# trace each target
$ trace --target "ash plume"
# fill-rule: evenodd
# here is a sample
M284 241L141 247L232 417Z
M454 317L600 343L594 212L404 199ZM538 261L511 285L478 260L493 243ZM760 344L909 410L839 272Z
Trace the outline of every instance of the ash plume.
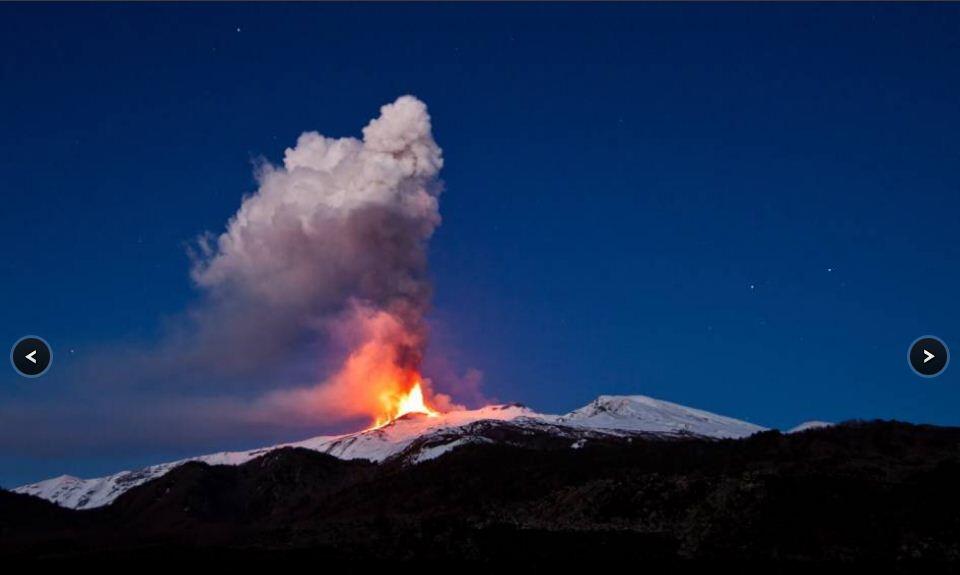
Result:
M258 175L260 188L245 200L219 238L203 237L191 276L209 295L209 307L200 313L200 323L207 328L206 339L227 340L233 350L255 348L266 339L282 343L328 329L329 323L357 306L388 312L400 322L411 337L403 343L398 359L418 368L425 339L424 317L432 292L427 276L426 244L439 222L438 196L441 188L437 176L443 162L441 152L433 138L426 105L410 95L382 107L380 116L363 128L363 139L325 137L315 132L303 133L294 147L286 150L282 166L263 166ZM245 354L253 362L260 358Z
M430 302L431 286L427 276L427 242L440 222L438 199L441 187L436 177L443 164L441 152L433 138L426 105L410 95L382 107L381 114L363 129L363 139L331 139L311 131L300 136L295 147L286 150L282 167L265 166L259 173L259 189L245 200L220 237L203 237L191 276L209 295L210 307L203 311L200 322L207 330L200 337L230 343L232 350L254 348L265 339L285 343L318 335L342 342L350 352L343 367L331 378L317 386L271 391L266 398L267 410L280 406L287 411L356 416L375 408L378 378L387 378L392 373L419 373L427 337L424 317ZM242 361L259 362L256 354L243 354Z

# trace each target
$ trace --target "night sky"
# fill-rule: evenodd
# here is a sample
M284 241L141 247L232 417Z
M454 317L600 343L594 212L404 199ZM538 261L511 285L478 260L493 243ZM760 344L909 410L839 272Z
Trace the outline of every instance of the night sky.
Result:
M115 372L110 350L135 345L149 349L169 321L196 302L187 247L204 231L220 233L246 194L256 191L255 166L264 159L275 164L303 131L355 137L383 104L410 93L427 103L445 160L441 226L431 241L430 264L435 289L428 371L483 372L482 393L492 400L522 402L541 412L565 413L603 394L644 394L784 429L803 421L889 418L960 426L960 368L953 366L937 379L920 379L907 367L907 348L916 337L935 333L960 353L960 5L355 5L4 5L0 9L0 338L9 347L23 334L41 334L55 349L51 373L31 381L0 369L0 412L17 423L0 427L0 484L8 487L58 474L94 475L206 451L257 446L257 441L302 439L231 430L229 442L216 435L120 442L107 411L88 421L70 416L83 403L111 401L90 364ZM146 419L165 382L155 382L123 410L143 410ZM347 431L318 422L313 432Z

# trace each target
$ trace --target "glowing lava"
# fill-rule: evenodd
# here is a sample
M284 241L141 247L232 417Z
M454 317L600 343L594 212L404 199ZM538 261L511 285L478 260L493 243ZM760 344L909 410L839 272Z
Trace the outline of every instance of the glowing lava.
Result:
M440 415L437 411L429 407L425 401L421 383L418 379L407 393L384 393L380 398L383 405L385 415L378 417L374 427L381 427L407 414L416 413L423 414L429 417L436 417Z

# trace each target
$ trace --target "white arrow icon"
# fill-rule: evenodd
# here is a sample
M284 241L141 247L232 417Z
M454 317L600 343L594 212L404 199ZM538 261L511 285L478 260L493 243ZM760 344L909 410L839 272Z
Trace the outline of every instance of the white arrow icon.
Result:
M33 350L28 354L24 357L36 365L37 361L34 356L36 355L37 351L38 350Z
M924 364L935 358L935 355L924 349L923 352L924 353L926 357L923 361Z

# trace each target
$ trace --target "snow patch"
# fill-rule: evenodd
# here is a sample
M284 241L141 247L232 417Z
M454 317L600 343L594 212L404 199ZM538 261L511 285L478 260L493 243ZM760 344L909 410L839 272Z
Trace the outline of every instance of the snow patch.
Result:
M463 437L445 444L437 445L424 448L411 459L411 463L420 463L434 459L463 445L482 443L491 443L491 440L484 438L479 438Z
M789 433L788 434L801 432L807 430L823 428L830 427L834 425L834 423L814 420L802 423L792 428L785 433Z

